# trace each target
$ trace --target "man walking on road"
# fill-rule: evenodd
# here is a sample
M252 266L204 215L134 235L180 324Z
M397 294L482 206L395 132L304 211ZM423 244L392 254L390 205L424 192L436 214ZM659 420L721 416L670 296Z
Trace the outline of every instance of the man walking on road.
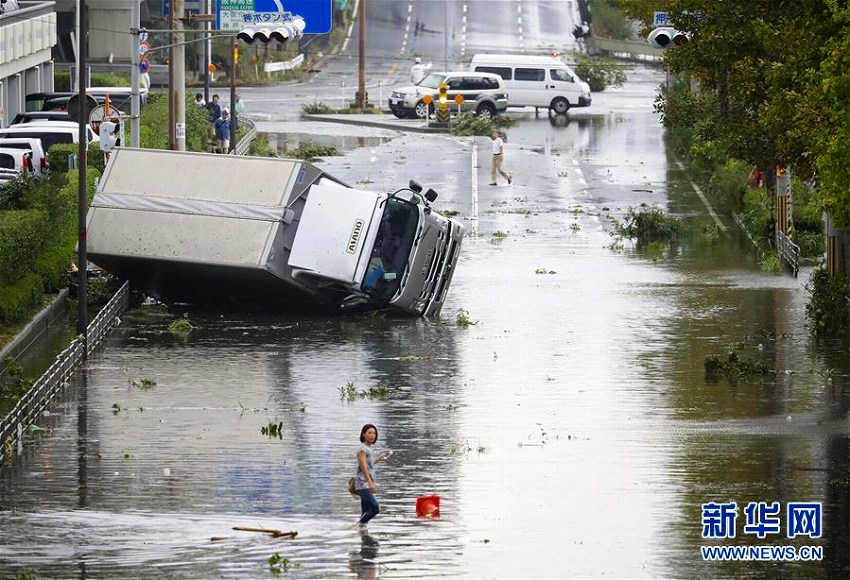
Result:
M492 142L492 154L491 181L488 185L497 186L497 173L505 178L510 186L512 182L512 175L503 171L504 149L504 142L499 135L498 131L493 130L490 135Z

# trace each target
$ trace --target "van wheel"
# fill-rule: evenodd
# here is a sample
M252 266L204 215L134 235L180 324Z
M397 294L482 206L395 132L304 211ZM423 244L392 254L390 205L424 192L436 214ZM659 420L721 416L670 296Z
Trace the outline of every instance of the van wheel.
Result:
M415 106L414 111L415 117L420 119L424 119L428 118L430 110L430 106L423 101L419 101Z
M568 111L570 106L568 101L562 98L558 98L553 100L550 106L550 109L557 114L563 114Z
M476 115L481 118L487 119L491 119L496 115L496 110L493 104L489 103L481 103L476 110Z

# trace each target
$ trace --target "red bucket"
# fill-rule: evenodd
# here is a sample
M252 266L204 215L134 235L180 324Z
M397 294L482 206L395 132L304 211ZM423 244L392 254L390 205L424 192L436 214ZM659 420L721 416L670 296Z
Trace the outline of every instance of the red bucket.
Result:
M416 503L416 512L418 517L433 518L439 517L440 513L439 507L440 503L440 496L434 495L426 496L418 497Z

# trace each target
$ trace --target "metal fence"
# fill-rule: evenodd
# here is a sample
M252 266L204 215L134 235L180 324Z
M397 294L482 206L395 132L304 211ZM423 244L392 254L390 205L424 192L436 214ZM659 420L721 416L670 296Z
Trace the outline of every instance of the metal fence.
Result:
M795 277L798 275L799 267L800 247L791 240L791 238L781 231L776 231L776 243L781 264L788 268Z
M84 359L92 354L110 329L118 323L120 314L127 310L130 284L126 282L101 310L88 327L88 342L79 337L67 348L57 356L55 361L45 373L39 378L5 418L0 423L0 468L11 456L23 452L23 433L37 421L55 398L64 391L75 371Z
M248 127L248 133L234 146L234 155L246 155L249 151L251 142L256 138L257 133L254 122L248 118L240 117L238 122Z

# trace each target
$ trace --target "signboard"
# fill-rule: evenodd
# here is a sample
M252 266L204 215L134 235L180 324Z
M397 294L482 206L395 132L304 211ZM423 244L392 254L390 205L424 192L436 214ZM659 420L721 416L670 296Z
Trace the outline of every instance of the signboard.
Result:
M305 20L306 26L303 34L325 34L331 32L332 16L332 0L219 0L217 4L216 25L219 30L241 30L249 26L260 24L268 24L283 23L288 21L287 12L301 17Z
M672 26L669 16L668 12L659 11L654 12L653 26L655 27Z
M144 60L139 63L139 67L140 73L144 74L150 71L150 65L148 60Z

